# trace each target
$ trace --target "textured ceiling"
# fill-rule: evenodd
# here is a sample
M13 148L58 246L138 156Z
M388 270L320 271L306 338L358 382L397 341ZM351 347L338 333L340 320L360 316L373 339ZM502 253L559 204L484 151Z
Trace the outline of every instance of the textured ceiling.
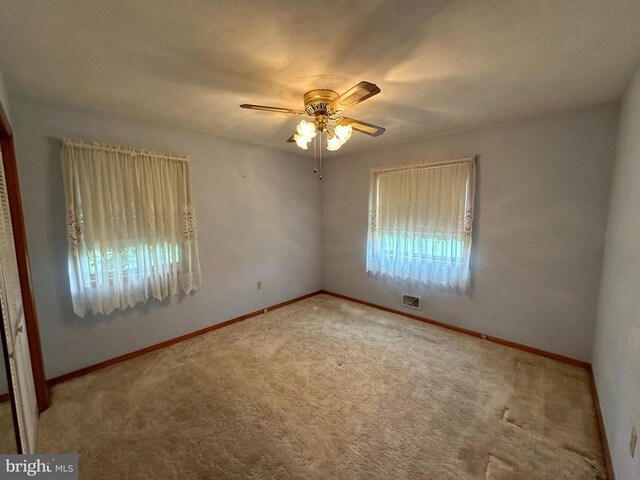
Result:
M320 87L343 91L363 79L379 84L383 93L347 111L349 116L387 127L387 133L376 139L356 134L338 153L346 153L431 134L612 100L620 97L640 59L640 0L524 0L480 1L331 0L320 2L281 0L206 1L202 0L0 0L0 67L11 93L24 93L63 102L299 152L295 145L284 143L300 117L241 110L239 103L254 103L300 108L304 91Z

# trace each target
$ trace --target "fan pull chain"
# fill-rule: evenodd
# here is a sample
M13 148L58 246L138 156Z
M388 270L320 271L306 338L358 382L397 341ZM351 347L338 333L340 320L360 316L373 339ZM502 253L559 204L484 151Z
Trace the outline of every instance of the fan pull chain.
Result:
M317 137L314 137L314 173L318 173L317 162Z
M321 180L323 179L322 172L322 130L320 133L320 138L319 161L319 180Z

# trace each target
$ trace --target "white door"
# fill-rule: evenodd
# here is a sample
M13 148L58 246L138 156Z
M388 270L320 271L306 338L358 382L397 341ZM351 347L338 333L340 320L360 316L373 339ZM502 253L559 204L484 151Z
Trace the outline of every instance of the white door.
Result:
M19 278L13 234L3 162L0 154L0 300L3 322L7 340L7 346L11 375L10 381L13 385L22 453L35 453L37 429L38 410L31 364Z

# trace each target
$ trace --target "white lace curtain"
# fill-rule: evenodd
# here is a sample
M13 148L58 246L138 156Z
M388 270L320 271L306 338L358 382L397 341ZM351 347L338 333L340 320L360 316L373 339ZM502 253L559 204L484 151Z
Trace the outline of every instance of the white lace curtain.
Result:
M200 288L200 267L197 248L196 224L191 198L189 162L186 157L164 155L148 151L63 139L62 162L67 212L68 252L68 270L74 310L82 318L87 312L109 314L116 309L123 309L152 298L160 300L180 292L189 293Z
M419 282L431 286L465 291L468 287L475 191L475 162L473 156L371 170L369 216L366 265L369 273L398 280Z

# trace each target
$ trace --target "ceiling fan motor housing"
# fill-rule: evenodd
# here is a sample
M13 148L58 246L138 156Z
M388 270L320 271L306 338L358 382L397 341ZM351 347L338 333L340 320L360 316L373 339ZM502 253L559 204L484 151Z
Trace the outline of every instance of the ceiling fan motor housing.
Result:
M327 117L335 113L329 106L334 101L340 96L337 93L331 90L321 89L317 89L305 93L304 98L305 110L307 114L314 116L322 115Z

